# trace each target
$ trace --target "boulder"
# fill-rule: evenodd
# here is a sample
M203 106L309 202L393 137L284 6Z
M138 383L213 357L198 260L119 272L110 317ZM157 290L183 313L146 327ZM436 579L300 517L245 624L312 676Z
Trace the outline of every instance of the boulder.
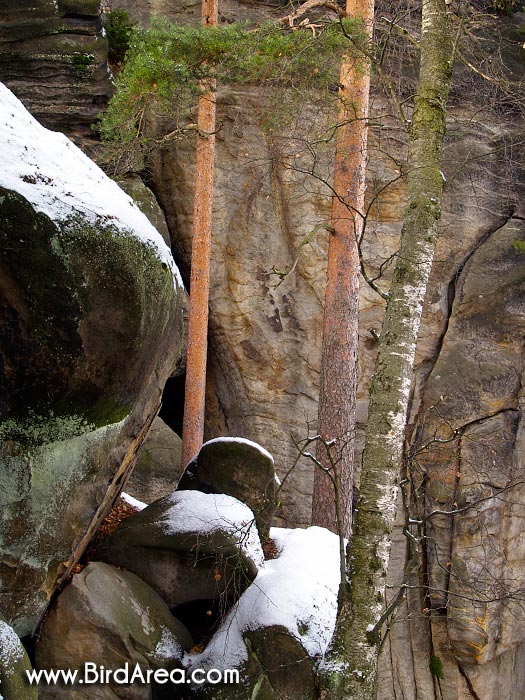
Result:
M253 515L249 508L230 496L219 494L206 494L195 491L176 492L155 502L140 512L124 520L116 531L97 547L97 558L132 571L152 586L172 608L190 601L219 598L236 599L255 577L264 559Z
M182 338L180 305L183 288L168 247L127 195L64 136L41 127L6 88L0 85L0 138L3 161L0 179L0 388L0 614L22 636L31 632L52 594L56 580L81 544L102 499L114 500L123 476L119 466L158 407L163 384L176 364Z
M154 421L139 455L131 476L126 485L127 492L136 498L147 503L151 503L156 500L171 493L181 474L181 438L157 416Z
M0 698L7 700L37 700L37 686L29 684L26 672L31 671L31 665L25 649L15 631L4 621L0 619Z
M102 665L107 670L115 671L128 665L130 676L138 664L145 678L147 670L165 669L169 671L179 667L183 652L191 647L192 641L187 629L174 618L158 594L134 574L120 570L100 562L92 562L76 576L59 596L57 603L43 624L41 638L36 648L36 666L40 669L77 669L84 683L68 687L56 685L39 687L40 700L57 700L61 698L80 700L94 697L94 687L99 699L147 700L173 697L173 688L169 684L152 687L148 682L93 684L86 683ZM93 671L88 670L84 676L86 662L94 664Z
M247 439L222 437L211 440L204 444L197 455L187 466L177 486L178 491L194 489L207 493L222 493L230 495L247 504L254 514L261 539L266 541L277 505L277 496L279 484L276 478L273 458L263 447Z
M326 650L334 629L337 611L337 597L340 577L338 536L322 528L312 527L305 530L288 530L272 527L271 536L279 553L276 559L267 561L255 580L224 619L204 651L189 657L190 668L217 669L238 669L239 683L224 683L194 687L195 698L221 700L244 700L249 697L264 700L312 700L318 696L315 681L316 666Z
M164 215L152 191L146 186L141 178L136 175L127 175L129 176L116 180L120 187L129 195L152 224L161 235L168 246L170 245L170 236Z

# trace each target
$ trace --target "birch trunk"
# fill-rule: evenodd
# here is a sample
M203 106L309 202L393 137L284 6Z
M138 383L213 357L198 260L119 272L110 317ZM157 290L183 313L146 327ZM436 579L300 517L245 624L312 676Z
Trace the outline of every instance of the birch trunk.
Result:
M212 78L206 82L205 91L198 99L198 124L192 242L189 316L182 446L182 467L186 465L199 450L203 443L204 427L208 321L212 219L214 161L215 156L216 104L216 81ZM218 19L218 0L203 0L201 11L203 26L216 26Z
M336 196L332 198L331 223L333 231L329 238L327 280L325 298L321 368L321 380L318 415L318 432L324 441L317 443L316 457L326 471L315 469L312 514L312 524L326 527L336 533L342 531L347 538L351 528L357 370L359 292L359 263L358 238L362 233L364 207L370 77L370 63L366 54L343 57L340 73L338 122L333 185ZM361 17L363 21L364 39L371 40L374 11L374 0L347 0L346 11L348 17ZM332 470L325 444L333 439L337 441L332 448L332 456L337 463L336 470ZM337 519L335 498L339 499L341 524Z
M385 611L385 586L396 507L399 477L403 458L404 437L411 386L416 345L425 294L432 263L440 218L443 183L441 160L446 121L446 108L452 71L453 47L445 0L425 0L422 4L422 18L420 71L409 141L408 203L402 231L401 242L380 339L376 368L370 392L370 400L362 470L359 506L354 519L354 531L348 554L349 587L341 596L339 615L331 651L326 661L324 699L374 700L376 693L377 663Z

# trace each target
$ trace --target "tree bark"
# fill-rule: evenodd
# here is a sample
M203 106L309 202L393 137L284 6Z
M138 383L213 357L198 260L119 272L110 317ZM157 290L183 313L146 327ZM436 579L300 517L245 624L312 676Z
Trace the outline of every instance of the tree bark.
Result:
M198 102L198 125L192 243L189 316L182 446L182 463L183 467L196 455L203 443L204 427L209 295L214 163L215 155L216 105L216 81L210 78L203 87L204 91ZM202 25L207 26L216 26L218 19L218 0L203 0L201 10Z
M342 596L334 640L326 665L324 679L327 699L374 700L376 692L377 663L385 609L385 584L389 560L391 536L395 519L399 477L403 458L404 438L411 388L416 345L425 294L432 263L441 211L443 176L440 169L446 122L446 108L452 71L453 47L445 0L426 0L422 4L422 18L420 71L409 141L408 202L386 313L379 341L379 351L371 390L360 490L360 501L354 520L354 531L347 558L350 585Z
M357 370L359 296L359 262L358 239L362 231L364 210L370 76L370 63L366 54L355 51L343 57L340 73L338 122L333 185L335 194L332 200L331 223L333 230L329 238L327 279L324 314L320 393L318 415L318 433L324 440L317 443L316 456L324 469L315 469L312 514L312 524L323 526L337 533L342 530L345 537L349 537L351 528ZM374 12L374 0L347 0L346 13L348 17L362 17L364 33L363 42L371 40ZM337 440L331 449L337 468L333 471L324 445L331 440ZM335 500L339 498L342 523L337 522Z

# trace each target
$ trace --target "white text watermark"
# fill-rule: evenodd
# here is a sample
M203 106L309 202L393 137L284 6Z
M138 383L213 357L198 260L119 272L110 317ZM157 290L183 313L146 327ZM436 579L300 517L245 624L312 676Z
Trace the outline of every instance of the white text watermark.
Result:
M133 665L127 663L119 669L109 669L91 662L86 662L82 669L52 669L26 670L26 675L30 685L63 685L114 684L118 685L145 684L165 684L169 682L173 684L232 684L240 682L238 669L212 669L206 670L197 668L192 670L178 668L170 670L164 669L144 669L137 663Z

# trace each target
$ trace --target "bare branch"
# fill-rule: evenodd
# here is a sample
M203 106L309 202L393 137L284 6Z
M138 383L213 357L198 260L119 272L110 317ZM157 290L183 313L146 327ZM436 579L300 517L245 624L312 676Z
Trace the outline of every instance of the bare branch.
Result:
M291 28L295 28L294 25L295 20L302 16L314 8L322 7L333 12L342 18L347 16L345 10L338 6L335 2L331 2L331 0L308 0L304 3L292 13L278 19L277 22L281 24L286 24Z

